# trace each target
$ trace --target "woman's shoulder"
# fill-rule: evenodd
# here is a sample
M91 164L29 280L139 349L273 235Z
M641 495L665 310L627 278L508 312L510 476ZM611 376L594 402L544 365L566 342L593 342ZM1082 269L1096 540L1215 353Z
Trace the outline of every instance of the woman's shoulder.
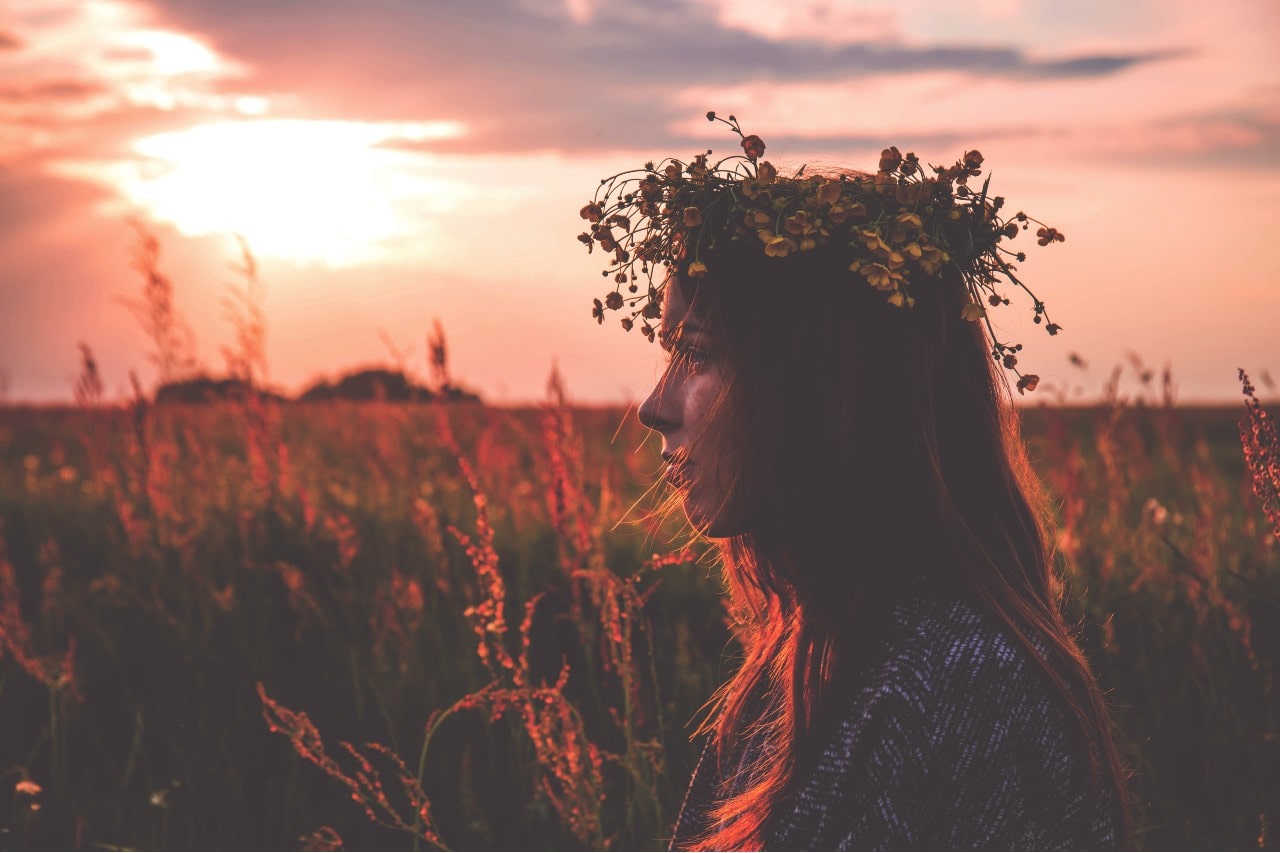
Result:
M1034 656L994 617L968 601L920 598L898 605L880 648L856 682L778 829L783 846L900 846L986 847L1109 846L1115 843L1106 802L1090 792L1087 753L1075 738L1065 706Z
M950 697L958 701L970 696L986 703L986 692L974 689L988 686L999 692L1024 692L1049 697L1049 686L1042 668L1005 625L977 605L962 599L913 598L894 607L891 629L885 633L880 649L873 654L862 683L870 692L895 690L929 705Z

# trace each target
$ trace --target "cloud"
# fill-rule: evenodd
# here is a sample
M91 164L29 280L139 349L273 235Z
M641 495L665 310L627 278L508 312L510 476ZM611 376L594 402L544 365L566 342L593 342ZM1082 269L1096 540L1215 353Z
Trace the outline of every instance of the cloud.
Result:
M683 113L672 98L692 85L722 86L753 82L839 81L846 85L925 71L952 71L1014 80L1099 79L1175 57L1171 50L1073 51L1066 55L1033 55L1015 43L908 41L886 37L895 24L882 12L868 11L857 43L829 43L808 35L773 38L723 22L714 10L695 0L657 0L644 4L572 4L525 0L415 4L383 2L317 4L300 0L281 0L267 17L249 0L180 0L156 7L175 28L196 32L252 69L251 84L264 92L292 92L299 110L326 116L370 120L457 119L472 129L467 139L450 143L446 151L593 151L670 146L675 140L667 130Z
M0 85L0 102L39 102L77 100L100 94L105 91L105 87L96 82L79 80L50 80L27 85Z

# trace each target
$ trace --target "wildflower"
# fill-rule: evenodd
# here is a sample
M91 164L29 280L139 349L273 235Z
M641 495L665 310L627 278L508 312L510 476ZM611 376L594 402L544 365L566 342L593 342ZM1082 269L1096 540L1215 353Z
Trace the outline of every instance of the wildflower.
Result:
M583 206L580 210L580 217L594 223L599 222L603 215L603 208L601 204L593 201Z
M790 238L778 235L769 240L765 247L765 254L770 257L784 258L797 249L797 244Z
M883 264L875 262L862 265L861 272L867 279L869 284L878 289L893 289L897 286L894 281L894 274Z
M963 159L964 164L971 172L971 174L977 174L976 170L981 166L984 160L983 155L977 150L964 152Z
M42 787L37 783L29 779L24 778L15 785L15 791L16 793L34 797L38 795L42 792Z
M887 301L893 306L901 308L907 306L907 297L901 290L897 290L890 294Z
M976 302L971 301L962 308L961 319L968 321L976 321L986 317L986 312L982 305Z
M767 161L763 161L757 166L756 182L762 186L766 186L775 182L778 174L776 167Z
M808 234L814 230L815 224L812 216L807 210L799 210L784 220L784 226L787 231L794 235Z
M1039 383L1039 376L1032 374L1028 374L1021 377L1018 381L1016 387L1020 395L1027 391L1034 391Z
M878 230L872 229L862 229L859 233L860 238L868 251L874 252L879 250L888 251L889 247L883 240Z
M933 244L922 247L922 257L918 260L921 266L927 274L931 275L936 274L943 264L950 260L950 256Z
M832 180L819 185L815 194L818 203L825 205L834 205L840 198L843 189L842 182L836 180Z
M741 144L748 159L753 160L757 160L764 153L766 146L762 139L757 135L753 135L743 137Z
M696 278L705 276L707 272L707 268L706 264L700 261L695 261L688 266L687 273L688 277Z
M1065 236L1055 228L1047 227L1040 227L1036 233L1038 238L1037 242L1039 246L1044 246L1054 242L1061 242L1065 241Z
M702 224L702 212L695 206L689 206L684 209L683 214L684 223L686 227L694 227Z
M1144 506L1143 514L1158 526L1163 526L1168 519L1169 515L1167 508L1162 505L1155 497L1150 497Z
M898 169L902 162L903 157L896 146L892 146L883 150L880 157L878 168L879 172L890 173Z
M611 310L617 310L621 308L623 304L623 297L616 290L606 295L605 305Z
M904 213L896 217L890 232L890 240L895 243L903 243L917 235L923 227L920 217L913 213Z

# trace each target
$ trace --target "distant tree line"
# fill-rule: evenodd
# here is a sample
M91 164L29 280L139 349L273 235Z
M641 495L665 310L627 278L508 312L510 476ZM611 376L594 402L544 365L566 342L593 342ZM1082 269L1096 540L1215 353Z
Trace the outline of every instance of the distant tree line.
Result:
M366 368L347 373L333 381L321 380L314 382L293 399L300 402L339 400L354 401L418 402L480 402L479 395L449 382L434 389L415 382L402 371L383 368ZM281 402L291 399L276 392L257 388L242 378L230 377L216 378L201 374L160 384L155 393L155 403L203 403L244 399L251 393Z

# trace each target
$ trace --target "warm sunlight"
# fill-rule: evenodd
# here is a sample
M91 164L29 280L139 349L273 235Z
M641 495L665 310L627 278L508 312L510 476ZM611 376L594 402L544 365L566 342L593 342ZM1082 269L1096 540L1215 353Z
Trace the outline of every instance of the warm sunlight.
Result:
M133 146L139 160L107 164L66 166L80 173L88 172L114 187L147 216L171 223L186 235L241 233L258 254L300 262L341 266L387 259L393 248L413 253L412 241L421 240L429 217L456 207L461 187L426 173L423 153L397 150L396 146L460 136L464 129L456 122L378 123L350 121L264 120L217 123L141 138Z

